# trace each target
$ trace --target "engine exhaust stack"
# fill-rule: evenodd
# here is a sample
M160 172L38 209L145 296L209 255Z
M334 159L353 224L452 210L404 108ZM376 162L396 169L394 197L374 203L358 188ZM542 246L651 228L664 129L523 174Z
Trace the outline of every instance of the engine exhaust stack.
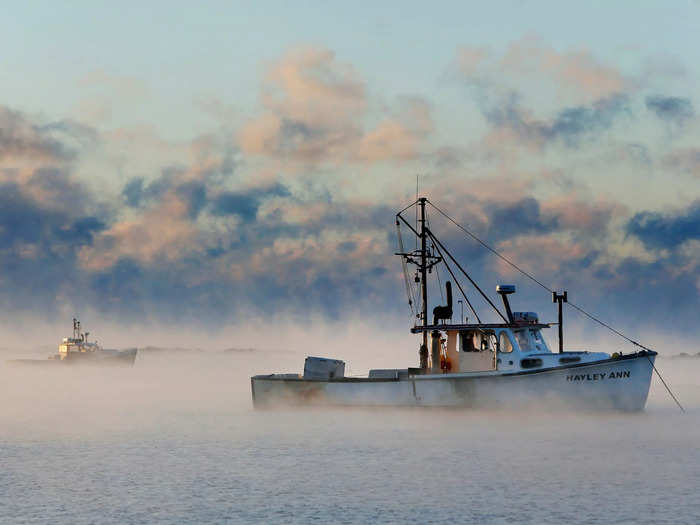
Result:
M452 318L453 312L453 303L451 283L450 281L446 281L445 287L446 289L447 305L443 306L438 306L433 309L433 324L437 325L440 320L448 320Z

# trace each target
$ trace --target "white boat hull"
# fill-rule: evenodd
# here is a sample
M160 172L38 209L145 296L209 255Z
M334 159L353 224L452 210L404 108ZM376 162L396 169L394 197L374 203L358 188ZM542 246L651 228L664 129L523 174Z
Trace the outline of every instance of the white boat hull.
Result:
M427 407L505 408L572 407L595 410L611 409L629 411L642 410L646 404L656 353L641 353L589 363L516 373L488 372L482 373L417 375L402 379L373 379L347 378L332 380L313 380L284 376L256 376L251 379L253 402L256 407L272 406L278 404L313 405Z
M66 355L57 354L46 359L41 360L37 359L18 359L8 361L8 364L15 365L48 366L73 366L78 365L101 366L133 366L138 350L135 348L124 350L107 350L101 349L94 352L72 352Z

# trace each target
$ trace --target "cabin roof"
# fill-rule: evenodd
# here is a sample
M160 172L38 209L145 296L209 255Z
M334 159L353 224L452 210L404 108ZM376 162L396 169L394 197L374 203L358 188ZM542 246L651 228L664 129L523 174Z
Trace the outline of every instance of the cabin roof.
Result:
M450 330L488 329L506 328L515 329L520 329L527 328L536 329L549 328L552 326L548 323L475 323L471 324L444 324L421 326L415 326L410 329L411 333L420 333L428 331L439 330L443 331Z

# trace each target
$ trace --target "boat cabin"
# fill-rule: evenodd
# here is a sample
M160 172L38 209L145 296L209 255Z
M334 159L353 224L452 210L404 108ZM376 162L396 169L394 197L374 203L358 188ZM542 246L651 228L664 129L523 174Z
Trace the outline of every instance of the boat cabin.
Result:
M417 326L412 329L413 333L428 331L431 341L431 356L441 356L439 361L434 357L429 368L431 373L452 373L481 372L491 370L515 370L531 368L542 362L542 357L554 356L543 337L541 330L551 325L539 323L536 313L531 312L513 312L514 323L505 324L449 324L422 326Z
M64 338L62 342L59 346L59 354L63 354L63 355L75 352L91 352L97 350L98 346L94 343L88 343L83 340L76 339L72 338Z
M599 359L602 354L583 351L566 351L558 354L551 351L542 334L542 329L552 325L539 323L536 313L531 312L513 312L514 324L452 324L417 326L412 329L412 333L429 332L431 342L431 356L439 356L439 359L432 358L426 373L433 374L473 373L491 371L516 372L567 365Z
M93 352L101 348L99 346L96 342L88 342L89 332L81 333L81 328L80 321L74 318L73 321L73 332L72 337L64 337L58 348L59 349L58 358L63 359L72 353L78 353Z

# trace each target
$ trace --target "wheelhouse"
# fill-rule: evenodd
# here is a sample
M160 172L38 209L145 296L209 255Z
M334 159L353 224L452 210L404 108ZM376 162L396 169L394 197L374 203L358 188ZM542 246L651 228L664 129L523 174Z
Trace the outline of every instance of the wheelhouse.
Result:
M94 352L100 348L96 342L88 342L89 332L81 332L81 323L75 317L73 320L73 332L72 337L64 337L58 348L59 352L58 356L63 359L72 353L77 353Z

